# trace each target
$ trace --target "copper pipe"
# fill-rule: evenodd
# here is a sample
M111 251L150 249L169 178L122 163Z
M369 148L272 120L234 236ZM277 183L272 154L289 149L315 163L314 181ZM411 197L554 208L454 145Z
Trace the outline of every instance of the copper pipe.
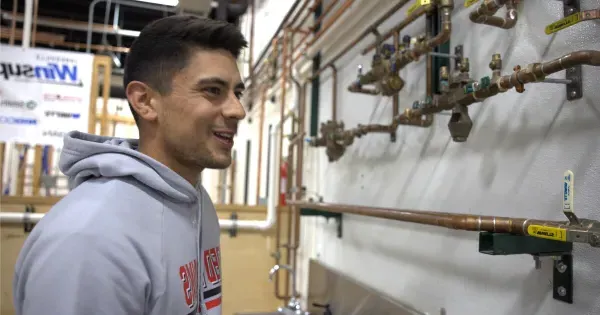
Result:
M346 0L342 6L337 10L331 18L313 37L302 50L294 59L293 57L293 63L297 62L307 51L309 47L313 44L333 25L352 4L355 0ZM307 37L306 38L302 38L299 43L297 47L298 47L305 41ZM320 18L325 16L323 14Z
M256 188L257 186L256 193L256 204L259 205L262 171L262 159L263 143L264 123L265 115L266 93L266 89L264 86L261 90L261 97L260 110L259 125L258 123L259 128L259 132L258 139L259 137L257 168L258 168L257 177Z
M9 45L14 45L15 40L16 24L16 19L13 18L11 21L11 28L9 40ZM13 6L12 15L13 17L16 16L18 7L18 0L13 0Z
M292 27L296 22L302 13L304 13L304 15L298 24L298 28L302 27L302 26L306 21L310 15L311 14L311 10L305 10L308 5L310 2L310 0L306 0L302 5L296 14L288 24L288 27Z
M429 211L423 211L383 208L369 207L339 204L317 203L297 202L289 201L299 207L314 209L337 213L343 213L367 216L421 224L434 226L445 227L450 229L472 231L482 231L497 233L509 233L519 235L528 235L527 228L531 225L539 225L563 228L566 226L567 222L562 221L538 220L522 218L503 217L493 216L485 216L457 213L449 213Z
M251 13L251 18L249 48L248 72L248 74L253 83L255 78L254 73L254 62L253 58L254 52L255 30L255 0L250 1L251 10L250 15ZM253 103L255 94L255 84L250 89L250 99ZM260 164L259 169L260 171ZM259 153L260 155L260 150ZM259 175L260 177L260 172Z
M329 66L332 70L332 105L331 103L332 109L332 120L336 121L337 119L337 68L332 64Z
M310 10L313 14L317 9L320 4L321 4L322 0L315 0L313 4L309 9L309 12Z
M393 97L392 116L392 117L396 117L399 113L399 97L398 93L395 93ZM400 44L400 40L399 38L400 34L398 30L393 33L393 44L396 50L396 57L399 56L399 50L398 48ZM427 70L427 75L430 76L430 72L428 67ZM396 131L394 130L393 132L395 136ZM428 61L432 60L428 57ZM399 69L395 71L399 72ZM427 64L430 65L430 63ZM426 94L429 95L431 94Z
M309 79L309 81L319 76L324 70L328 68L353 48L362 40L367 36L373 33L373 31L389 18L407 3L411 0L402 0L393 7L384 15L374 22L354 40L347 45L325 65L315 72Z
M474 103L480 102L489 97L505 92L514 87L519 92L523 92L525 83L540 82L544 80L545 76L580 65L600 66L600 51L586 50L573 52L545 63L530 63L524 70L519 66L515 67L515 71L511 74L498 77L489 87L478 90L472 93L466 94L462 90L446 95L434 95L434 102L435 106L430 106L417 109L406 109L404 113L399 116L398 119L410 119L411 117L426 114L430 114L452 109L457 104L468 106Z
M362 51L362 55L364 55L375 49L382 43L389 39L395 33L399 33L405 28L417 19L422 16L429 12L434 8L435 8L434 4L427 4L429 5L420 6L407 17L394 27L382 35L373 43L368 46Z
M286 90L288 75L287 76L288 71L287 67L288 63L288 49L289 33L286 27L283 34L282 59L282 67L283 73L281 77L281 93L280 116L278 155L280 169L283 164L283 138L286 102ZM278 204L276 224L276 247L278 252L281 247L281 242L280 238L281 230L281 204L278 197ZM276 298L284 300L290 298L279 293L279 273L275 273L275 292ZM277 187L281 187L281 176L278 176ZM286 292L289 292L289 287L286 285ZM289 271L288 273L288 282L289 280ZM278 258L276 263L279 263Z
M292 27L298 19L303 11L304 13L306 8L307 7L311 0L305 0L303 4L302 4L300 8L289 23L288 22L288 27ZM303 18L304 22L305 20L310 14L310 10L305 11L307 12L305 16ZM303 24L302 22L298 25L300 26Z
M312 27L310 27L310 31L314 32L315 30L316 32L317 27L323 20L329 12L339 2L339 0L331 0L328 5L323 11L316 21L315 19Z
M342 16L344 12L348 10L352 4L353 4L354 0L346 0L342 5L327 22L317 33L313 38L308 44L311 45L315 43L336 21Z
M468 15L472 22L479 24L483 24L493 26L504 29L511 29L516 25L518 18L516 7L519 1L517 0L486 0ZM496 16L494 16L500 8L505 5L506 7L506 14L504 18Z
M31 43L30 44L31 47L35 47L36 40L37 24L38 14L39 0L34 0L33 20L32 25Z
M437 8L441 11L442 29L434 38L422 43L417 43L415 48L410 49L401 53L399 58L396 59L396 64L398 69L402 69L408 64L419 59L421 55L428 53L434 48L444 43L449 40L451 33L451 14L453 6L453 0L441 0Z

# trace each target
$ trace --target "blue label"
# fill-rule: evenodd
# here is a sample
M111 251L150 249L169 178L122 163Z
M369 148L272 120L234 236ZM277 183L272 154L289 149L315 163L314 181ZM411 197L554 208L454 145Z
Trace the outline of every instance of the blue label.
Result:
M0 65L0 75L5 81L13 78L18 79L35 80L40 83L58 84L82 86L82 83L78 76L78 68L76 64L52 63L48 63L45 65L37 65L10 63L2 62Z
M8 116L0 116L0 124L19 124L32 125L36 125L37 123L37 119L31 118L16 117Z

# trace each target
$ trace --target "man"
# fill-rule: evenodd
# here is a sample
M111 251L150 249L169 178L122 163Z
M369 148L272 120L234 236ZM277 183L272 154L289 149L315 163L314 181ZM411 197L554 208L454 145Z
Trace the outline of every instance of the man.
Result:
M139 128L140 140L119 139L72 132L66 136L59 164L63 173L69 177L72 191L53 207L27 238L17 262L13 286L16 315L54 314L59 315L105 314L112 315L221 314L221 280L218 219L213 205L204 189L194 187L201 171L206 168L224 169L230 165L233 140L239 122L246 116L239 99L244 89L236 63L240 50L246 46L246 40L235 26L224 22L189 16L172 16L154 22L144 28L130 49L125 67L124 83L128 100Z

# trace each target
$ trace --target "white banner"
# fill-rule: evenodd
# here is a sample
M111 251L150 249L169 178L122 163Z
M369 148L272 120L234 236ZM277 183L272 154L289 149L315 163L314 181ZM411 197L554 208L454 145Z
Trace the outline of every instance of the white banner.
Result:
M90 54L35 48L24 49L18 46L0 45L0 141L50 145L62 147L64 133L74 130L87 132L94 56Z

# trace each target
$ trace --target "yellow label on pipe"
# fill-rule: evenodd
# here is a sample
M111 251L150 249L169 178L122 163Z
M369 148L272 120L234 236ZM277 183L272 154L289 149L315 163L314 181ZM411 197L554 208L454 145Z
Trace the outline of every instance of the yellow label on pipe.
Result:
M531 236L541 238L565 242L567 238L567 233L566 229L551 227L536 225L530 225L527 229L527 233Z
M545 32L548 36L549 35L574 25L581 21L580 15L579 13L575 13L573 14L568 16L547 26L546 25Z
M417 9L421 6L427 5L431 4L431 0L416 0L415 3L412 4L407 11L407 15L410 15Z
M466 7L464 8L469 7L478 2L480 0L465 0L464 3L464 7Z

